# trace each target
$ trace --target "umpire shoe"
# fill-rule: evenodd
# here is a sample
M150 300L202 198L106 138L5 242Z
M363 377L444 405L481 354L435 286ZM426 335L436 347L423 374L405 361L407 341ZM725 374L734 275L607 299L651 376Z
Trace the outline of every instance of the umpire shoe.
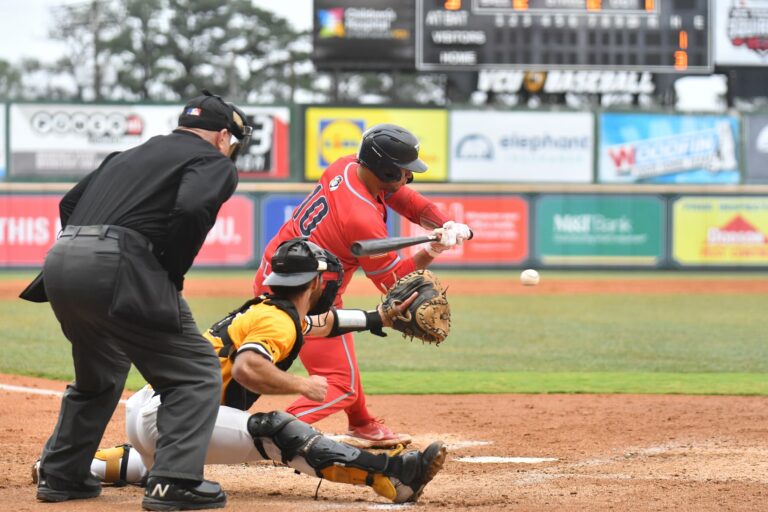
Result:
M227 504L226 495L217 482L205 480L199 483L187 480L172 479L159 477L149 477L146 486L142 506L144 510L158 511L175 510L194 510L222 508Z
M58 478L50 475L46 475L43 469L38 465L35 470L37 483L37 499L46 502L59 502L77 499L85 499L98 497L101 493L101 485L98 479L90 475L84 482L76 482Z
M400 482L394 482L397 494L394 500L395 503L416 502L422 494L425 487L443 467L447 454L447 450L443 442L437 441L429 445L423 452L413 451L402 453L402 468L399 475L392 479Z

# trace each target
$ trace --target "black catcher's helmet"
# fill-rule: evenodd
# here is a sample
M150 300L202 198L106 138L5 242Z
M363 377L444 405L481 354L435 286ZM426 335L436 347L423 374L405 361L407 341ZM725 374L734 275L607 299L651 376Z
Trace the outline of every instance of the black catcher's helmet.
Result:
M318 302L308 313L313 314L319 314L328 311L332 305L343 279L343 270L340 262L337 257L330 252L309 241L305 238L300 237L282 242L271 258L271 272L264 281L265 285L296 287L306 284L320 274L323 274L324 290Z
M416 172L423 172L427 170L426 164L418 158L419 148L419 141L411 132L398 126L390 124L379 124L372 127L364 133L357 157L359 162L374 173L379 179L385 182L393 182L401 179L401 168Z

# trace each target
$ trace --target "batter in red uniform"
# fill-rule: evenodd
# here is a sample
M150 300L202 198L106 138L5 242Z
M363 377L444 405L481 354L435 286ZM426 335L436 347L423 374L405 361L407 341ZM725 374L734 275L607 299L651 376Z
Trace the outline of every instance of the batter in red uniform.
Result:
M267 246L254 281L254 292L256 296L268 291L262 282L270 272L269 262L276 248L284 241L302 236L337 255L343 265L344 279L334 304L338 308L342 308L342 295L356 270L361 267L366 275L381 291L385 291L399 278L415 270L427 267L439 253L470 238L470 230L466 225L454 222L423 196L406 186L413 178L413 172L424 172L428 168L418 157L419 146L416 137L407 130L391 124L379 124L364 133L358 154L340 158L326 169L317 185L293 212L291 217ZM355 352L352 333L333 338L307 338L299 356L310 375L324 375L329 383L325 402L316 402L303 397L291 404L287 411L310 424L342 409L348 414L349 435L362 440L364 445L371 447L385 447L409 440L408 436L397 435L370 414L366 407ZM428 229L436 229L442 238L405 260L397 252L359 258L351 254L350 247L355 240L387 237L386 216L387 206L414 223Z

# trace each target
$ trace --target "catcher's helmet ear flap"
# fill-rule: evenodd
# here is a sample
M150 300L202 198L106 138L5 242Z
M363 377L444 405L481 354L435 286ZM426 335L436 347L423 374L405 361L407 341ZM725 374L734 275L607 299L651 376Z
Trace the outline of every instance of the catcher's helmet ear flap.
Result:
M426 164L418 158L419 150L419 140L409 131L393 124L379 124L372 127L364 133L358 153L357 160L376 175L379 179L385 182L392 182L401 180L401 169L406 169L415 172L423 172L427 170Z
M268 286L277 286L298 287L310 282L319 275L323 274L324 289L319 300L310 310L309 314L319 314L328 311L332 305L343 280L343 268L338 258L330 252L309 241L305 238L300 237L283 242L277 249L271 259L272 272L264 279L264 284Z

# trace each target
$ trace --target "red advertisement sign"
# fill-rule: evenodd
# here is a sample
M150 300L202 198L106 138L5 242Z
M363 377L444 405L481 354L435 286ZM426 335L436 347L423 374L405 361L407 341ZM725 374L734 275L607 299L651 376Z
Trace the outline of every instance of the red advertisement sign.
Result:
M41 266L46 254L55 241L60 229L58 206L61 196L57 195L0 195L0 267L27 266ZM254 260L254 205L252 200L244 195L236 195L222 206L215 224L194 263L211 266L243 266Z
M48 250L53 244L60 229L58 206L60 199L59 195L0 195L0 266L38 266L42 264Z
M527 201L517 196L428 196L432 201L453 220L469 225L473 232L473 239L444 253L435 261L435 265L506 265L520 263L528 258L529 250L529 240L528 225L529 207ZM422 228L401 217L400 232L402 236L416 236L427 232ZM404 255L410 256L416 253L422 247L416 246L402 250Z
M254 216L254 201L246 195L235 195L226 202L220 210L215 223L195 261L195 266L203 265L212 266L243 266L255 259L254 238L255 229Z

